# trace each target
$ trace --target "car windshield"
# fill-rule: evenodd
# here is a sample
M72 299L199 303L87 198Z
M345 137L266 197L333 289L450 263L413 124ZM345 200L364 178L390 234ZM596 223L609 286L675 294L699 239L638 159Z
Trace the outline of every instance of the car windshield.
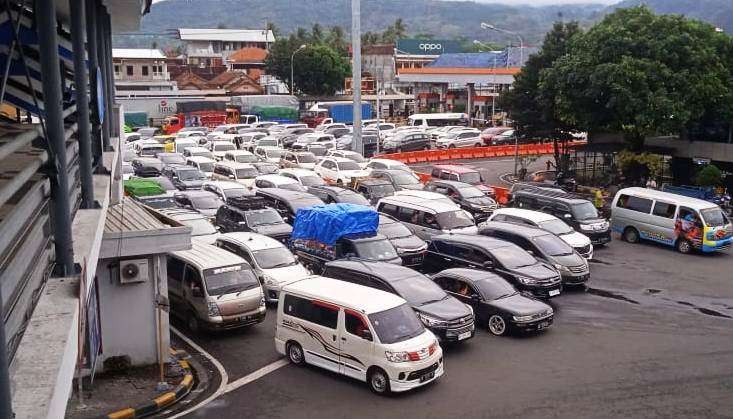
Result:
M177 172L178 178L183 181L204 180L207 178L200 170L192 169L194 170L181 170Z
M235 161L239 163L255 163L259 160L258 159L255 155L251 154L239 154L235 156Z
M181 223L192 228L191 236L196 236L209 235L217 233L217 231L213 225L207 220L203 218L199 218L201 219L196 219L181 221Z
M265 210L246 211L245 216L247 221L247 225L252 226L279 224L283 223L282 219L278 212L273 209L263 209Z
M310 153L304 153L297 156L299 164L300 163L316 163L316 158L314 154Z
M531 239L543 253L545 253L551 256L567 256L573 254L573 249L564 241L556 236L548 233L547 235L537 236Z
M260 174L276 174L279 169L276 165L268 164L258 164L256 167Z
M197 196L191 196L189 197L195 209L214 209L219 208L222 204L221 200L216 196L212 194L211 196L207 195Z
M711 208L700 210L700 214L701 214L705 223L709 227L720 227L730 223L728 218L719 207Z
M138 200L144 204L155 209L170 208L176 207L173 197L167 196L155 196L153 197L139 197Z
M504 246L506 247L493 248L491 252L494 257L506 268L513 269L535 265L537 261L533 256L516 246Z
M275 149L266 150L266 153L267 158L280 158L284 152L284 150L276 149Z
M252 252L255 260L261 269L271 269L291 266L297 264L297 261L291 252L284 247L266 249L258 250Z
M398 256L393 246L387 239L383 240L359 241L353 243L357 256L363 259L380 261L397 259Z
M369 187L368 192L371 197L375 198L379 198L394 195L395 191L394 187L390 184L385 184L383 185L373 185Z
M159 155L158 157L163 163L168 164L185 164L186 160L185 159L182 155L177 154L174 154L170 155Z
M447 297L446 292L436 284L419 273L415 273L415 275L389 283L397 292L400 296L409 302L412 306L418 306L442 300Z
M258 176L259 172L253 167L251 168L242 168L236 169L236 175L237 179L252 179Z
M412 308L405 303L391 309L375 313L369 314L368 317L380 342L384 344L392 344L401 342L418 336L424 333L425 329Z
M559 218L550 220L538 223L539 227L554 234L559 235L563 235L573 233L574 231L571 227L561 220Z
M228 143L225 143L221 144L215 144L214 147L214 151L227 151L234 150L237 148L233 145L235 144Z
M306 192L307 188L304 186L298 183L284 183L277 186L278 188L288 190L300 192Z
M247 265L236 265L232 266L204 270L204 277L208 294L214 296L243 291L259 287L260 283L252 271Z
M458 189L458 193L465 199L478 198L485 197L485 195L482 191L477 188L473 187L463 187L465 188Z
M597 210L591 202L585 202L580 204L576 204L571 206L573 215L576 220L581 220L594 219L599 218Z
M479 280L474 283L480 294L487 300L496 300L496 299L512 295L517 293L516 289L508 282L500 278L496 278L491 280Z
M213 163L209 162L200 162L202 163L198 163L199 170L203 171L204 172L213 172Z
M407 185L420 184L419 180L415 176L410 173L406 172L392 172L392 178L395 184L400 185Z
M273 139L260 139L258 142L258 146L269 146L274 147L278 146L278 141Z
M324 185L325 181L320 177L315 175L310 175L306 176L301 176L299 179L301 184L306 187L320 185Z
M310 146L309 151L315 155L320 157L325 155L327 151L328 150L324 147L311 147Z
M438 224L442 230L448 230L452 229L470 227L475 225L474 220L469 217L463 210L457 210L455 211L438 213L436 217Z
M223 191L223 193L226 199L244 196L252 194L245 189L243 188L233 188L231 189L227 189Z
M473 185L482 183L481 182L481 176L479 172L469 172L465 173L461 173L459 176L461 182L464 182Z
M389 222L385 223L381 223L379 226L379 232L385 236L391 239L403 238L412 236L411 231L407 227L402 224L398 222Z
M338 162L338 169L341 170L360 170L360 167L356 162L352 161L345 161L341 162Z
M338 203L347 203L360 205L369 206L370 204L368 200L361 195L356 193L344 193L338 195Z

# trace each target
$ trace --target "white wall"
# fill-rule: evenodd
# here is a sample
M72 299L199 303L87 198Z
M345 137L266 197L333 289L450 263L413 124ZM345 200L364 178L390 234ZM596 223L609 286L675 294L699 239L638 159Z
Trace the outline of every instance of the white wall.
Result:
M154 364L158 362L157 338L156 332L157 322L155 299L155 277L162 278L159 285L161 294L167 296L166 269L165 256L152 255L148 257L150 279L142 283L120 285L116 259L101 259L97 271L99 294L103 354L99 367L101 371L102 362L109 357L126 355L130 357L133 365ZM168 313L163 312L162 319L163 341L163 353L167 357L169 345L169 334Z

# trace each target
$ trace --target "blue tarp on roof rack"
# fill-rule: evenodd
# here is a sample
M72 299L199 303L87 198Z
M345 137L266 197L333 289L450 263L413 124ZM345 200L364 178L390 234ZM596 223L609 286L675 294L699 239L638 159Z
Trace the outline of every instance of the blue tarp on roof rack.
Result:
M320 205L301 209L297 211L296 217L291 237L292 240L313 240L328 245L334 245L339 238L347 235L376 233L379 221L378 213L370 207L352 204L340 203L341 204Z

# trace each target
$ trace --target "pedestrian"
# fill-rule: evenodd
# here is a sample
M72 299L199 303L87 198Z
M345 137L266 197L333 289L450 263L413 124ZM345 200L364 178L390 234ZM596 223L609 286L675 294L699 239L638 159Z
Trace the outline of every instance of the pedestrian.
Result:
M653 189L657 189L657 184L653 177L651 177L647 180L646 184L646 188Z
M601 188L596 188L594 194L594 205L597 209L601 209L603 207L604 203L603 195L600 189Z

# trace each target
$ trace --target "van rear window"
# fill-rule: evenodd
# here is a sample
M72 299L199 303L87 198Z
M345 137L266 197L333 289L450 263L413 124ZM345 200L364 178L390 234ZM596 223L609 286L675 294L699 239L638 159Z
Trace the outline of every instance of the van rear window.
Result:
M617 207L631 210L648 214L651 212L653 201L649 199L628 195L621 195L617 202Z

